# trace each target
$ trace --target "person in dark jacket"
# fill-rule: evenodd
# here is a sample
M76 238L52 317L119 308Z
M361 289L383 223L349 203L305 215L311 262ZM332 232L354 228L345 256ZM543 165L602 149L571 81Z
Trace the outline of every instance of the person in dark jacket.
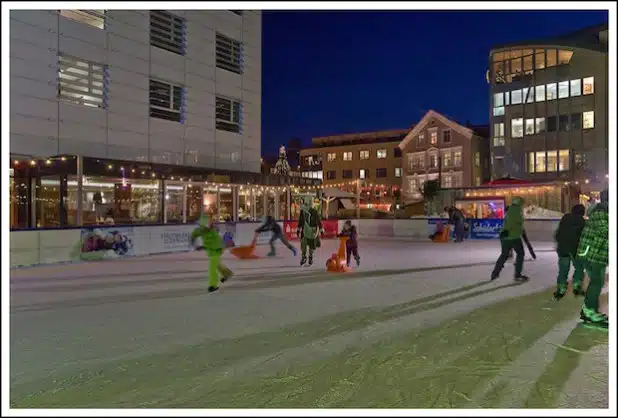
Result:
M522 235L524 227L523 204L523 199L520 197L513 197L512 205L511 203L505 217L502 230L500 234L501 248L501 253L491 274L491 280L496 280L499 276L512 249L516 254L515 269L515 280L519 282L527 281L529 278L522 273L524 261L524 250L522 240Z
M573 264L574 271L572 280L573 282L573 294L577 296L582 296L586 293L582 288L582 283L584 275L584 264L582 260L576 256L577 250L582 232L586 222L584 218L585 212L585 206L578 204L572 208L571 212L564 215L560 221L554 237L557 244L558 265L557 288L553 295L556 300L560 300L566 294L568 277L571 264Z
M358 235L357 230L350 220L347 220L344 224L342 231L339 235L349 237L346 243L347 266L350 267L351 255L355 255L354 256L357 266L360 266L360 257L358 251Z
M457 208L453 207L449 210L449 214L450 222L454 225L455 237L455 242L463 242L465 233L465 227L464 223L465 221L465 217L462 211Z
M268 231L272 231L272 236L269 243L271 247L271 251L268 254L269 257L276 256L276 250L274 245L275 241L280 240L285 246L289 248L296 257L297 251L288 241L283 233L282 229L272 216L267 216L262 226L255 230L255 234Z

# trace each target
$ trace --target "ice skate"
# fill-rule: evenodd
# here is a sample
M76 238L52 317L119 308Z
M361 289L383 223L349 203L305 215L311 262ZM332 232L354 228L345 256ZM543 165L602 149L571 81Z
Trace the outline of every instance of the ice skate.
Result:
M566 293L567 292L567 288L562 286L558 286L558 287L554 293L553 294L554 300L558 301L562 299Z
M310 266L313 264L313 257L311 256L309 256L308 263L309 267Z
M585 291L582 287L581 285L577 286L573 286L573 295L577 297L580 296L585 296Z
M357 267L361 266L360 265L360 256L356 256L358 257L355 257L355 259Z
M307 260L306 256L303 255L301 258L300 262L300 266L306 265L305 264Z
M268 253L267 256L268 257L276 257L276 252L274 251L272 251Z
M221 283L224 283L234 275L232 274L234 273L231 272L227 273L221 277Z
M515 276L514 280L521 283L525 282L529 280L529 277L523 274L519 274L521 275Z
M591 309L587 309L584 305L580 313L580 318L585 326L604 329L608 329L608 317L604 314Z
M219 287L211 286L208 287L208 292L211 293L219 290Z

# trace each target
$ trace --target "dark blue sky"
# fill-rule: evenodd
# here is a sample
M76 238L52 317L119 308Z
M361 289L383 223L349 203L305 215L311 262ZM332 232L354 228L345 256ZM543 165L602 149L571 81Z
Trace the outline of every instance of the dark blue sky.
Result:
M427 110L432 109L463 122L488 123L488 86L485 79L488 52L493 45L557 35L607 21L607 11L573 11L429 12L423 11L373 12L275 12L263 11L263 70L262 133L263 155L276 153L277 147L294 137L300 137L307 146L313 136L408 127L417 122Z

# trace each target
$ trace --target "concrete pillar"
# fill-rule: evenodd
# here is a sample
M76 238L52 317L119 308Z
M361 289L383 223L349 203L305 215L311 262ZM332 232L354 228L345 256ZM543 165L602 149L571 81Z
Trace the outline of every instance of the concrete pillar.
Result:
M77 172L77 188L76 197L77 201L76 226L83 226L83 156L76 156Z

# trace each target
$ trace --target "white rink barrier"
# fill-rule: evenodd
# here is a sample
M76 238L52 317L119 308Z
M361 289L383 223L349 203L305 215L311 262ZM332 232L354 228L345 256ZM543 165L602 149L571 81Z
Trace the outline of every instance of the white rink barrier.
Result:
M190 251L189 236L196 224L181 224L175 225L141 226L105 226L88 228L10 231L10 268L45 264L64 263L85 260L95 260L116 259L124 257ZM430 225L427 218L408 219L368 219L352 220L361 237L396 237L425 240L436 225ZM260 222L241 222L234 224L217 224L220 234L232 239L236 246L249 245ZM527 219L525 225L529 239L533 242L551 242L559 219ZM257 245L267 245L272 232L265 232L258 236ZM341 230L345 220L330 220L332 227ZM279 225L285 230L289 223L281 221ZM293 230L297 226L292 224Z

